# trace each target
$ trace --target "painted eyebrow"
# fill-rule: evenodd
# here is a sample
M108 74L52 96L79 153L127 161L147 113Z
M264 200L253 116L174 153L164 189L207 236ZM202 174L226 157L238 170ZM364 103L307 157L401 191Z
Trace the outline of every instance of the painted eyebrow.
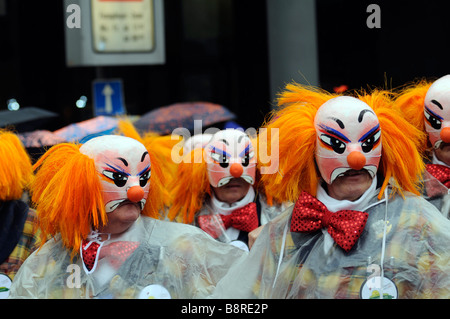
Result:
M229 146L229 145L228 141L224 139L219 139L221 140L217 140L222 142L228 146Z
M321 124L318 126L327 132L331 134L333 134L345 141L347 142L351 142L346 136L330 127L329 127L325 125Z
M438 115L432 111L427 107L425 105L425 109L432 115L436 117L442 121L443 119L444 118Z
M436 105L442 110L443 110L443 108L441 104L437 101L435 100L431 100L432 103Z
M226 156L229 157L230 157L232 156L225 151L221 149L217 149L216 147L212 146L211 149L211 151L217 153L221 153Z
M334 117L330 117L328 118L333 120L338 124L341 129L344 129L345 128L344 123L339 119Z
M141 158L141 162L143 162L145 158L145 156L149 154L147 151L143 153Z
M128 162L123 158L120 157L116 158L123 162L124 165L127 166L128 166Z
M242 140L242 139L246 137L245 135L241 135L240 137L239 135L238 142L239 144Z
M150 165L147 165L142 171L138 173L139 176L146 172L150 167Z
M132 176L130 174L124 171L119 168L118 168L106 163L107 166L112 169L118 172L128 176Z
M375 115L373 111L371 110L365 109L361 111L358 117L358 122L361 123L363 119L365 113L368 112L369 112Z
M379 129L379 124L378 124L370 130L361 137L358 141L359 142L363 141L364 140L368 137L374 132Z

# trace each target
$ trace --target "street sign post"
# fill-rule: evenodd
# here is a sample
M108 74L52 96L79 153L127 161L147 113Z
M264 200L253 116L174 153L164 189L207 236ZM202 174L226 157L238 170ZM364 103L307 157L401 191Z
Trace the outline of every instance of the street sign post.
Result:
M93 103L94 116L98 116L103 115L107 116L122 115L126 113L124 102L123 87L122 80L118 79L111 79L107 80L95 80L93 83Z

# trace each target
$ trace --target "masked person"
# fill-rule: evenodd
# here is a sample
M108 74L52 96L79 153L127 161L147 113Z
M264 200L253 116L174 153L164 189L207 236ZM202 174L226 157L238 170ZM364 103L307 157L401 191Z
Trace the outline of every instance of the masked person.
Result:
M361 93L358 97L337 96L324 91L290 83L279 99L280 109L273 114L266 127L279 129L279 172L273 176L263 175L261 179L267 192L279 200L291 200L296 203L265 226L244 262L235 265L217 286L213 296L217 298L323 298L332 299L355 298L450 298L449 256L450 222L435 207L419 196L417 183L424 166L415 142L422 134L395 112L387 93L376 91L369 95Z
M30 254L40 246L41 242L41 234L37 226L36 217L36 212L28 206L27 189L33 177L32 165L31 160L20 140L13 132L6 130L0 130L0 230L0 299L8 296L11 283L21 265Z
M185 223L196 225L219 241L232 244L248 251L248 233L271 220L281 212L281 205L272 202L257 185L257 156L250 138L243 130L233 129L227 129L216 132L205 146L196 148L186 155L179 165L172 194L173 203L169 211L169 218L180 220Z
M445 216L450 217L450 117L450 75L446 75L433 82L423 81L407 87L399 92L394 104L403 114L405 118L419 129L426 132L428 139L419 144L419 148L423 154L427 170L424 175L424 184L423 195L441 211Z
M177 164L171 158L172 149L177 146L182 137L175 135L163 135L153 132L148 132L140 133L129 119L123 118L118 121L118 126L116 132L117 135L121 135L132 138L140 142L148 149L152 150L152 154L155 158L154 159L160 168L164 173L164 184L169 185L173 180L177 168ZM159 190L161 190L164 203L164 208L160 208L160 215L161 219L165 219L169 208L172 202L171 194L166 186Z
M150 150L136 140L127 137L110 135L93 138L82 145L66 143L55 146L46 152L35 165L37 171L35 180L32 185L32 199L36 204L42 230L53 237L23 264L12 285L10 298L199 298L209 295L220 277L225 273L232 262L242 256L243 252L237 248L219 243L195 227L159 220L160 211L164 204L162 188L162 172Z

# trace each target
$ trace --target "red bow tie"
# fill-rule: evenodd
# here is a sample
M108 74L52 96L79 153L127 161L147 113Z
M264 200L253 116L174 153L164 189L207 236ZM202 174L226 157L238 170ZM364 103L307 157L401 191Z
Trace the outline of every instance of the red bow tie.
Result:
M291 232L309 232L316 231L325 227L330 235L341 248L348 252L354 245L361 235L367 221L368 213L351 210L343 210L333 213L328 210L324 204L306 192L302 192L294 207L291 224Z
M235 210L229 215L220 215L220 220L215 214L209 215L202 215L198 216L198 223L201 229L202 229L209 234L214 238L218 238L220 235L223 228L227 229L231 227L247 232L249 232L257 228L259 223L258 220L256 203L252 202L243 207Z
M436 164L427 164L426 168L428 172L441 182L444 185L448 188L450 188L450 168L442 165Z
M109 257L109 261L117 270L123 263L139 245L139 242L119 241L107 245L102 248L98 259L101 259L107 256ZM91 242L91 244L85 251L85 247L89 244L90 241L83 240L82 245L82 253L83 261L87 269L90 271L94 266L100 244L96 242Z
M82 246L82 250L81 248L82 254L82 259L85 265L89 272L92 269L95 263L96 258L98 250L100 246L100 244L96 242L92 242L91 243L87 249L84 248L90 243L90 241L84 240L83 239Z

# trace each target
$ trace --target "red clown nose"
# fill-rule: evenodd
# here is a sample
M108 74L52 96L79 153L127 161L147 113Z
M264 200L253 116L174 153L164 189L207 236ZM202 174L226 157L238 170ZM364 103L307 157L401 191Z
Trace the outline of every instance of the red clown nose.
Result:
M443 142L446 143L450 143L450 127L445 127L441 130L440 135L440 137Z
M127 196L130 201L134 202L138 202L143 199L144 195L144 190L142 187L138 186L134 186L130 188L129 188L127 192Z
M243 172L243 168L242 165L237 163L233 163L230 168L230 173L233 177L237 178L241 176Z
M352 151L347 157L347 161L349 165L352 169L358 170L363 169L366 163L366 159L364 155L360 152L356 151Z

